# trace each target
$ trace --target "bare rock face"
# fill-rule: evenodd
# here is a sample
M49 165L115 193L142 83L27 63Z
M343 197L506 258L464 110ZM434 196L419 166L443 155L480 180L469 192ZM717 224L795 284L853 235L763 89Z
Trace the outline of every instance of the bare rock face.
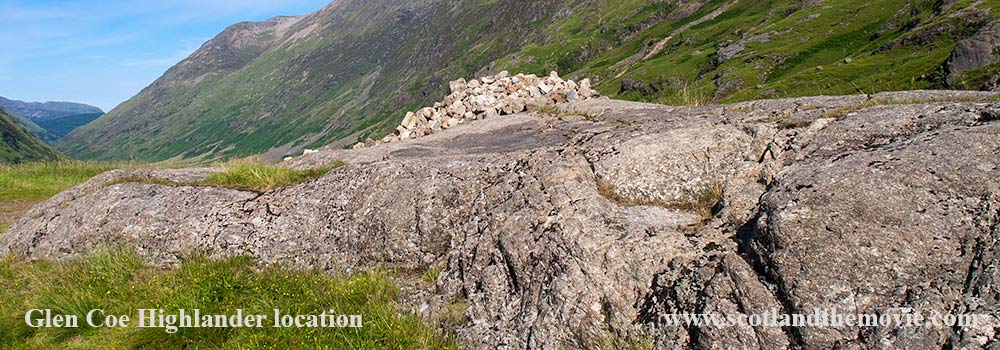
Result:
M958 42L954 50L946 63L946 67L949 73L948 82L952 83L954 74L981 68L994 63L1000 62L1000 55L998 55L997 48L1000 47L1000 21L994 20L984 26L971 37Z
M809 328L674 326L667 319L673 313L760 314L770 310L785 313L809 313L814 308L837 308L844 312L886 313L900 310L996 316L1000 310L998 247L1000 236L1000 105L983 93L909 92L865 96L819 97L758 101L722 106L672 107L596 98L566 103L553 113L522 113L462 122L465 126L432 133L408 142L383 143L353 150L324 149L284 162L289 167L310 168L343 160L349 163L312 182L261 193L206 187L174 186L129 182L137 176L186 182L203 177L213 169L120 171L105 173L38 206L0 236L0 250L32 258L59 258L110 245L133 247L153 262L169 266L194 250L217 256L247 255L259 261L340 271L384 266L409 271L444 267L434 285L414 284L405 303L433 323L445 309L468 305L455 331L468 347L486 349L566 349L607 347L609 339L648 339L659 348L742 349L995 348L1000 342L994 323L973 328L897 327ZM452 82L455 91L491 83L477 80ZM405 122L435 119L431 110L414 112Z

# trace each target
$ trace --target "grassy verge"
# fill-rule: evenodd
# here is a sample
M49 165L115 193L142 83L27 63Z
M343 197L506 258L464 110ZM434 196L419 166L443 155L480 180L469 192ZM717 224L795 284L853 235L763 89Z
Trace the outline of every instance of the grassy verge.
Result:
M384 272L369 272L336 276L313 271L290 270L278 266L258 269L249 258L232 258L220 261L197 258L186 260L177 269L165 270L145 265L134 254L98 252L82 258L61 262L42 261L26 262L9 258L0 262L0 348L9 349L391 349L457 349L452 341L425 325L415 316L400 313L395 304L399 289ZM233 314L238 307L246 313L269 315L264 328L182 328L172 334L161 328L136 328L137 310L148 308L175 312L179 309L200 309L202 314ZM286 314L316 314L332 309L338 314L357 314L363 316L363 328L273 328L273 309L279 309ZM76 315L80 321L80 328L32 328L25 324L24 316L28 309L52 309L54 313ZM92 309L103 309L107 314L129 315L133 321L129 328L90 328L85 321L86 313Z

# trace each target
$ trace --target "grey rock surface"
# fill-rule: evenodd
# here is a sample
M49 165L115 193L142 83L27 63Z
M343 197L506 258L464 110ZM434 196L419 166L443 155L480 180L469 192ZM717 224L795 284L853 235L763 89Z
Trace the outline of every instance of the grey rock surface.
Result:
M950 72L962 72L977 69L1000 61L997 56L996 49L1000 44L1000 21L992 21L978 30L972 37L959 41L946 64Z
M0 249L10 254L32 258L63 258L108 245L132 247L156 264L172 265L194 250L216 256L248 255L263 264L276 263L338 271L386 266L408 272L444 267L434 284L409 286L405 304L430 321L457 301L467 301L466 320L454 330L468 347L482 349L559 349L600 348L611 339L649 340L661 349L785 349L996 348L1000 342L997 328L798 328L673 326L664 322L667 314L720 312L747 315L772 310L806 313L816 307L835 307L854 312L888 312L899 309L996 315L1000 312L997 260L1000 219L1000 106L991 95L920 91L869 96L824 96L696 107L676 107L600 99L572 102L549 114L525 113L471 121L419 138L352 150L324 149L285 162L286 167L309 168L340 161L349 162L317 180L264 193L207 187L175 186L125 182L138 176L187 182L205 177L212 169L117 171L104 174L40 204L0 236Z

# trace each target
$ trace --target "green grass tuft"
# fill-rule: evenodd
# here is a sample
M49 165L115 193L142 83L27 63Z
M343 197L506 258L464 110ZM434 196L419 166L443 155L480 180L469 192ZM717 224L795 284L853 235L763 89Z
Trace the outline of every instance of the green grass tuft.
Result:
M348 275L330 275L315 271L293 270L277 266L260 269L249 258L239 257L216 261L198 257L185 260L175 269L165 270L146 265L135 254L99 252L82 257L60 262L48 261L27 262L11 258L0 260L0 348L9 349L369 349L456 349L457 345L448 337L422 323L418 317L401 312L396 305L399 289L387 273L381 271L361 272ZM203 313L233 314L239 307L244 313L269 315L264 328L183 328L171 335L162 328L136 328L137 308L162 308L168 312L198 308ZM363 316L363 328L271 328L274 308L289 314L315 314L332 309L339 314L358 314ZM23 321L27 310L37 308L79 316L81 328L30 328ZM105 310L106 314L130 315L134 323L129 328L91 328L85 325L85 313L94 308Z
M331 165L314 169L300 170L290 168L273 166L254 161L241 160L223 164L224 171L209 175L199 184L210 185L263 192L290 185L306 182L320 177L337 167L347 164L339 161Z
M421 276L423 281L429 284L434 284L437 280L441 273L443 272L444 268L442 265L437 267L432 267L427 269Z

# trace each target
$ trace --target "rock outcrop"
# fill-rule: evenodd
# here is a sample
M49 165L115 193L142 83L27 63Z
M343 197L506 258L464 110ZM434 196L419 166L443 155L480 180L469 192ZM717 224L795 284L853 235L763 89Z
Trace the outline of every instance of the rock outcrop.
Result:
M953 83L954 75L958 73L979 69L995 63L1000 62L1000 55L997 50L1000 45L1000 21L994 20L985 25L975 33L972 37L959 41L956 45L945 66L949 74L948 79L948 83Z
M996 348L1000 342L995 319L981 327L724 328L668 326L663 316L680 312L749 314L772 310L796 314L833 306L847 312L883 313L898 310L996 316L1000 310L998 245L1000 228L1000 105L990 93L910 92L758 101L729 105L675 107L601 99L570 102L553 111L526 112L474 121L407 142L394 142L356 150L325 149L284 162L288 167L309 168L343 160L349 163L314 181L263 193L214 188L126 182L138 176L185 182L205 176L210 170L122 170L103 174L32 209L0 237L0 249L14 255L36 258L61 258L106 245L131 246L155 263L169 265L194 250L217 256L247 255L265 264L278 262L329 270L350 270L385 266L403 271L444 268L434 284L408 287L412 309L432 321L454 305L468 305L456 333L468 347L483 349L571 349L650 341L659 348L740 349Z

